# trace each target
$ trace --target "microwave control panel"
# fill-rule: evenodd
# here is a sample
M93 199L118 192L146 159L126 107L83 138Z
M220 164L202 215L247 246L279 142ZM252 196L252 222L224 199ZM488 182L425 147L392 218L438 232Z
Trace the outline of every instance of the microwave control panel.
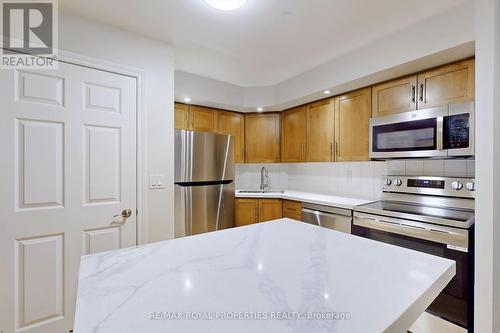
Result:
M469 116L471 116L468 113L464 114L451 115L444 118L444 148L446 149L469 148L470 143L469 140L470 133L469 124Z

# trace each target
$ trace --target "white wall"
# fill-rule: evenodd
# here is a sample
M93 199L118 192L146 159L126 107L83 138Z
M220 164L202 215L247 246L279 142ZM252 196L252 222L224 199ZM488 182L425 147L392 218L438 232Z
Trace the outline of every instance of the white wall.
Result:
M413 159L409 160L395 160L387 162L374 161L368 162L315 163L271 164L264 164L269 171L270 177L270 188L275 189L285 189L324 194L359 198L371 200L378 200L381 196L383 176L390 175L417 176L415 175L458 177L475 177L475 161L471 159L436 160L432 159ZM263 164L238 164L236 170L236 189L258 189L260 182L260 171Z
M471 14L474 10L474 2L467 1L443 13L412 25L329 61L304 73L276 85L261 87L243 87L210 79L180 71L176 72L175 94L176 100L181 101L184 96L189 95L195 104L224 108L241 111L255 111L256 106L264 106L268 110L281 110L325 97L321 92L325 89L330 89L334 94L338 94L375 83L468 57L474 55L474 18Z
M496 0L476 0L476 7L476 132L476 146L478 147L476 155L477 185L476 208L476 249L475 256L476 260L475 297L475 332L482 333L500 333L500 2Z
M145 142L143 147L145 156L145 170L142 176L144 181L144 195L147 200L147 205L144 209L146 226L145 233L145 241L150 242L157 241L173 237L173 204L174 200L173 191L173 111L174 77L174 62L172 48L167 44L155 41L99 23L82 19L66 13L62 12L59 19L59 49L74 53L136 68L145 73L144 82L143 110L146 116L146 122L143 127L145 135ZM151 191L146 188L148 184L148 174L165 174L165 189Z

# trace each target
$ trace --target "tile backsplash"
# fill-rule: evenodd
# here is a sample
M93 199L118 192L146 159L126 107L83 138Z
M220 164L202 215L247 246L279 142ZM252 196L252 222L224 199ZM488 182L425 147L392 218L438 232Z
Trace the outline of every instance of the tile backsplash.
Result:
M335 195L375 200L381 198L382 176L387 175L420 175L458 177L475 177L475 161L471 159L452 159L448 160L428 159L417 160L413 159L410 160L373 161L365 162L315 163L271 164L236 164L236 189L258 189L260 184L260 171L263 165L267 168L270 178L270 189L286 189L331 195Z
M389 174L394 175L405 175L409 176L414 175L437 176L454 177L475 177L475 159L439 159L417 160L411 160L393 160L389 161Z

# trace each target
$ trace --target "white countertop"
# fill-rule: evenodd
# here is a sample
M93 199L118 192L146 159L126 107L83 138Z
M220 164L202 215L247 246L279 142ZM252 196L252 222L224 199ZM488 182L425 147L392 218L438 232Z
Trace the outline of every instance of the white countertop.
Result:
M235 194L236 198L278 198L323 205L342 208L343 208L352 210L355 206L373 202L373 200L362 199L327 195L305 192L289 190L282 191L285 193L240 193L241 190L237 190Z
M449 260L286 219L274 221L137 247L81 257L75 325L75 333L91 333L240 332L323 332L352 333L403 332L411 325L454 276L455 263ZM308 319L309 311L324 319ZM204 320L187 320L188 316L201 316ZM288 319L276 320L277 316L287 316ZM222 316L241 319L224 320Z

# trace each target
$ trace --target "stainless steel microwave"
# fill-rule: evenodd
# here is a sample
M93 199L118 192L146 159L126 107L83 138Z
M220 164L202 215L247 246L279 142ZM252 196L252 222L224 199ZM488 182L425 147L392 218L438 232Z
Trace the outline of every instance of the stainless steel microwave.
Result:
M474 156L474 102L466 103L450 104L446 106L419 110L370 119L370 157L376 159L430 157Z

